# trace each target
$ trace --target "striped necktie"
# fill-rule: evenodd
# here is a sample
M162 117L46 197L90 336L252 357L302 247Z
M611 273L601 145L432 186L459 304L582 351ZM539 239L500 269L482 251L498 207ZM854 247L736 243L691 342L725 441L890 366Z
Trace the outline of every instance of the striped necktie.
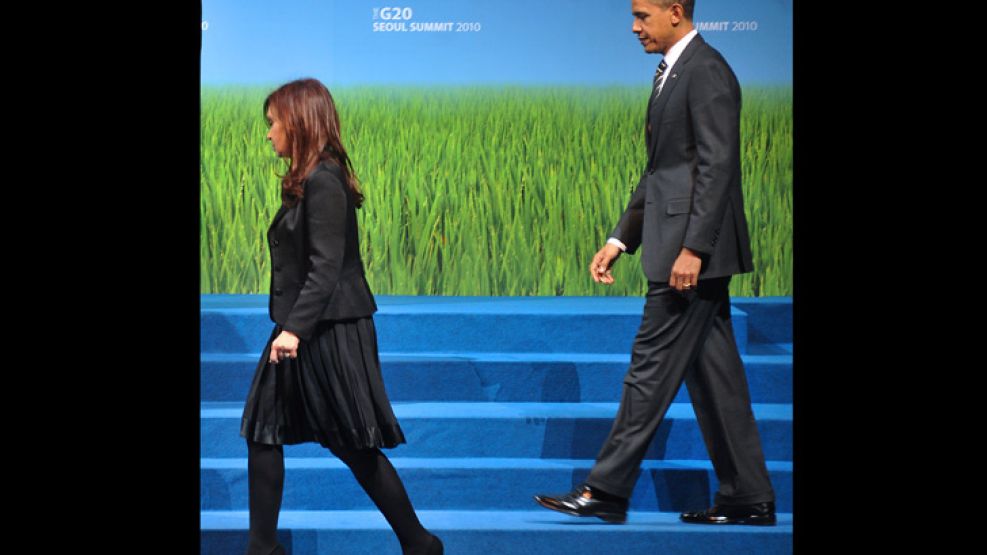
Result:
M667 62L663 59L658 66L654 76L653 83L653 96L657 96L659 94L662 84L664 74L667 67Z

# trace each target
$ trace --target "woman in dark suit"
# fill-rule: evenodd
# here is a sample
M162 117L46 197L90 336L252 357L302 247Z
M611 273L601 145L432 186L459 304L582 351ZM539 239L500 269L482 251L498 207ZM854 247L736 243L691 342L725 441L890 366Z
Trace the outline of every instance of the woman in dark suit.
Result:
M266 555L286 553L275 537L284 481L283 445L318 441L345 463L391 525L405 554L442 554L442 542L421 525L396 471L381 450L406 442L393 412L382 381L373 316L377 308L365 278L359 250L356 211L364 199L340 137L339 119L329 90L317 80L305 79L286 83L268 96L263 105L270 130L267 136L277 154L290 163L281 183L282 203L267 233L272 268L269 310L275 326L262 354L245 404L240 433L247 440L250 525L247 555Z

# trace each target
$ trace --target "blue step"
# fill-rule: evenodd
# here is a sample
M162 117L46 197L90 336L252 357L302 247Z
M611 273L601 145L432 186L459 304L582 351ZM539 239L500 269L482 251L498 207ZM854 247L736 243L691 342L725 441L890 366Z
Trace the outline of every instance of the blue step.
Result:
M376 297L379 310L374 317L378 333L380 351L392 352L451 351L628 354L640 323L644 301L642 297L434 297L381 295ZM269 320L266 295L202 295L200 299L201 315L200 350L205 353L247 353L260 351L275 325ZM747 314L733 306L731 314L737 343L741 354L747 351Z
M578 519L534 507L531 494L563 492L585 479L612 424L644 300L640 297L445 297L379 296L376 318L385 383L409 443L386 451L403 478L424 525L442 536L448 553L556 553L563 544L567 553L597 553L615 549L623 553L790 553L792 549L792 298L733 298L732 316L739 349L743 357L779 513L780 526L766 528L701 526L679 523L678 511L708 506L718 485L684 387L680 390L645 458L632 498L628 524L614 527L593 519ZM201 304L200 512L202 553L244 553L247 527L246 448L238 432L243 402L262 347L273 326L267 315L267 295L202 295ZM285 447L287 474L279 534L289 553L401 553L392 532L345 466L320 445L309 443Z
M677 512L629 512L627 524L619 525L607 524L595 518L578 518L542 509L527 511L463 511L419 510L417 514L425 527L442 538L447 554L473 554L520 555L565 553L571 555L596 555L613 552L623 555L653 555L657 553L672 555L790 554L793 549L793 521L791 513L778 513L778 525L769 527L739 526L710 526L680 523ZM401 551L397 539L379 512L354 510L336 511L305 511L283 510L279 519L279 540L291 555L355 554L400 555ZM227 555L245 552L248 523L247 510L233 511L202 511L200 518L201 555Z
M389 451L396 457L489 457L594 459L612 426L619 403L417 403L395 402L393 407L408 442ZM200 456L210 458L246 457L246 443L239 433L243 403L203 402L200 411ZM709 458L690 404L673 403L670 407L645 458L702 460ZM792 461L792 404L755 404L753 408L766 460ZM304 457L325 456L324 448L314 443L299 444L291 456Z
M552 353L384 353L380 354L385 386L391 401L593 402L619 402L630 354ZM245 354L206 353L201 356L200 398L205 401L244 401L260 357L260 352ZM769 355L749 355L742 355L747 374L752 400L759 403L792 403L792 358L791 354ZM687 388L682 386L674 402L689 403Z
M584 481L593 465L593 460L497 458L415 458L389 457L402 479L416 508L454 510L527 510L534 506L532 495L538 493L564 493ZM285 484L282 509L299 510L373 510L375 506L343 463L327 453L321 458L298 458L285 456ZM645 511L683 511L712 504L712 497L719 487L710 461L650 461L642 463L642 472L631 497L631 509ZM248 508L247 459L201 459L200 468L201 505L202 510L240 510ZM768 468L775 493L777 511L792 512L792 462L768 461Z
M747 354L753 355L766 356L772 355L775 356L790 356L794 353L793 345L790 341L789 343L758 343L749 345Z
M793 343L793 302L792 296L776 297L732 297L731 302L732 306L747 314L748 344L759 343Z

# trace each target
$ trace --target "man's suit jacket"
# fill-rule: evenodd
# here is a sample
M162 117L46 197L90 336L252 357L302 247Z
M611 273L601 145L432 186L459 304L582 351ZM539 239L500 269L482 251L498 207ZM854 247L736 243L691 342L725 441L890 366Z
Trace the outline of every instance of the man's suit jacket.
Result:
M683 246L698 252L702 260L700 279L750 272L753 266L741 187L740 142L739 135L741 96L738 80L722 56L697 34L689 43L673 66L667 71L660 95L649 102L646 133L650 161L612 235L624 243L631 254L643 245L642 265L649 282L668 282L673 265Z
M319 163L303 184L303 198L291 208L281 207L276 214L267 234L272 267L269 311L271 319L285 330L295 333L302 340L309 340L319 320L340 320L372 315L378 309L366 280L359 250L355 199L346 182L340 165L328 160Z

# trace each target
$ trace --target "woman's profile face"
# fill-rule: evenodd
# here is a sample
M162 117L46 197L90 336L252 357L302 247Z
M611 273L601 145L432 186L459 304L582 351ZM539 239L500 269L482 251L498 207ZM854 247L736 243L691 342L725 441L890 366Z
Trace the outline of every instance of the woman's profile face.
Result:
M272 146L278 156L283 157L288 155L288 147L286 134L282 123L270 107L267 110L266 118L270 128L266 138L271 141Z

